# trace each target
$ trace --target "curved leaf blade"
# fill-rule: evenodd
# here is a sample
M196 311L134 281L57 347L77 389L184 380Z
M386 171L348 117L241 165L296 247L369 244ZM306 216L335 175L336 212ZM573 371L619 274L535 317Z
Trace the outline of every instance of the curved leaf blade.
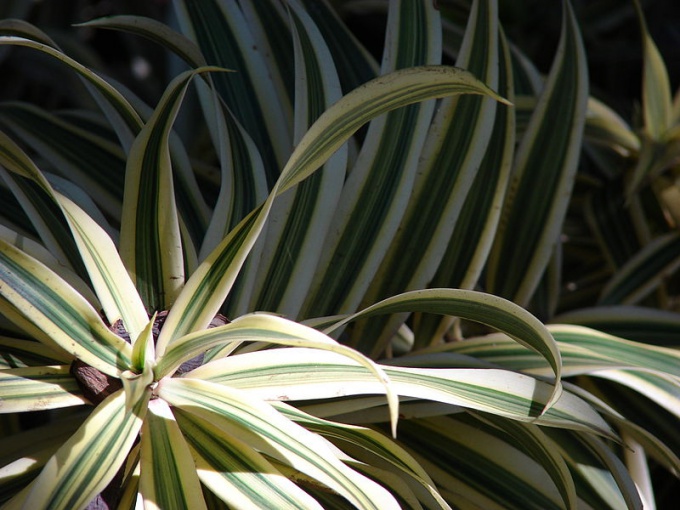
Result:
M465 71L451 67L441 66L426 66L397 71L375 79L343 97L319 117L297 146L265 204L245 218L213 251L196 270L184 287L167 319L158 339L157 349L161 355L171 340L207 326L227 296L236 277L261 230L275 197L294 186L316 170L358 129L366 122L383 113L419 101L463 93L485 94L501 102L507 102Z
M6 301L0 303L9 307L8 312L18 313L47 336L66 352L109 375L117 376L131 366L131 346L108 329L98 314L87 301L63 280L46 267L14 247L0 240L0 294Z
M206 421L188 412L176 411L178 422L188 441L198 474L202 482L217 496L225 502L237 508L260 508L271 507L279 509L318 509L322 508L312 498L276 469L267 459L241 440Z
M551 402L559 397L561 390L561 358L557 344L543 324L526 310L502 298L481 292L456 289L429 289L427 290L407 292L384 300L338 321L323 330L327 333L331 333L349 322L381 314L412 312L428 312L455 316L485 324L508 334L519 343L536 351L548 362L555 376L555 386Z
M546 403L552 398L553 386L541 380L514 372L498 369L416 368L381 365L398 395L470 408L517 420L550 426L573 428L600 433L613 438L610 426L584 401L566 391L545 411ZM221 358L196 369L192 374L198 377L246 391L254 397L271 400L309 400L354 395L382 395L385 389L373 376L355 362L335 353L298 348L288 348L275 353L263 351Z
M352 359L361 365L383 384L391 412L392 425L395 430L398 413L398 398L391 388L389 379L379 367L359 352L338 343L315 329L275 316L264 314L252 314L240 317L228 324L198 332L179 339L172 343L167 351L156 367L157 379L164 377L179 366L182 361L192 358L198 353L217 345L236 342L257 341L290 346L302 346L337 353Z
M190 378L165 378L158 383L158 395L169 403L195 415L238 437L251 445L305 473L336 491L358 507L370 509L397 509L398 505L392 496L380 486L372 482L345 466L322 439L283 417L265 403L254 400L242 392L217 384Z
M527 306L543 275L559 237L574 181L579 157L587 107L588 89L586 58L576 18L569 2L564 1L562 33L556 57L537 106L516 155L511 193L506 202L500 231L489 260L487 286L488 291L506 297L523 306Z
M58 366L32 367L3 370L0 370L0 413L14 413L61 408L86 404L87 400L83 397L76 381L69 372L69 366Z
M122 390L110 396L98 406L74 435L70 437L46 464L38 477L30 487L24 504L26 508L43 508L49 505L55 508L78 508L84 506L106 487L115 474L130 450L142 424L143 412L147 399L143 399L129 411L125 409L125 396Z
M120 246L121 255L148 310L152 312L169 309L184 284L184 260L179 220L175 199L170 152L170 138L171 128L191 79L199 73L222 70L218 68L208 67L182 73L168 86L152 116L136 138L131 149L127 163Z
M141 431L140 465L141 469L140 484L140 492L144 500L145 507L164 509L207 509L202 496L200 484L189 448L169 406L161 398L150 401Z

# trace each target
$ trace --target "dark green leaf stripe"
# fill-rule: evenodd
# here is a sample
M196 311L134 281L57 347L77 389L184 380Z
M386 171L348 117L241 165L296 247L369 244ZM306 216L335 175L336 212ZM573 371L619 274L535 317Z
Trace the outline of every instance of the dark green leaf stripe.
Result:
M404 450L397 444L388 439L385 435L372 429L328 421L303 412L291 406L276 402L272 404L285 416L305 426L308 430L336 439L356 445L379 456L409 475L420 479L421 483L429 482L429 477L419 464Z
M508 443L518 448L525 453L529 455L543 467L554 482L567 508L577 509L577 498L576 489L570 472L566 463L555 447L543 432L541 428L535 425L502 420L492 416L480 415L476 418L483 422L490 422L493 426L489 428L492 434L496 433L500 436L508 435L509 439Z
M476 96L448 98L438 107L418 169L413 191L397 233L375 275L371 275L371 286L362 298L361 306L366 306L379 300L407 290L426 287L432 279L450 240L465 200L486 150L491 132L497 102ZM495 90L498 80L498 54L496 9L492 3L483 1L475 3L457 65L463 67ZM352 335L352 343L359 349L375 356L381 351L404 317L385 317L357 325ZM354 307L340 308L341 312L356 310L356 303Z
M4 133L0 132L0 162L4 167L1 173L6 175L11 184L11 189L31 220L43 242L63 264L69 265L83 278L87 278L83 263L62 212L54 198L52 189L45 179L25 153Z
M158 340L158 355L163 354L165 348L170 341L207 326L215 315L229 292L238 272L244 261L263 223L261 206L242 220L216 248L191 277L167 318Z
M586 349L601 356L641 368L662 372L680 377L680 355L676 349L669 349L637 343L614 337L586 328L573 327L551 326L550 330L557 341Z
M70 362L69 358L38 342L18 339L2 336L0 336L0 351L3 355L0 359L0 369L19 368L27 366L52 365L62 364Z
M500 101L506 102L465 71L445 66L426 66L397 71L380 77L353 91L324 112L298 144L279 180L275 194L280 194L310 175L362 125L372 118L395 108L423 100L461 93L487 94ZM174 307L174 312L169 315L159 339L159 350L161 354L170 339L178 337L208 324L230 290L236 275L250 250L272 203L267 201L265 210L255 210L236 227L208 257L187 282Z
M612 435L608 425L579 399L570 394L562 393L561 398L544 412L545 404L550 399L553 387L545 382L505 370L483 369L432 369L393 367L381 365L395 391L402 396L466 407L514 419L552 426L567 426ZM204 379L253 392L264 398L275 398L282 394L292 400L337 396L340 387L344 395L380 394L384 391L372 374L352 363L335 362L308 356L305 349L284 349L273 356L267 351L248 354L242 366L236 356L213 362L219 367L201 375Z
M264 46L265 51L270 53L268 65L276 68L276 74L281 75L282 85L286 92L286 99L291 105L294 101L294 60L291 50L291 36L288 17L295 5L288 5L284 6L275 0L263 0L256 2L241 2L242 9L252 11L246 15L252 25L256 26L255 18L259 23L258 45ZM283 94L280 101L284 101Z
M410 312L423 312L455 316L482 323L504 332L523 345L527 346L544 356L553 370L559 383L561 364L559 351L553 338L540 321L526 311L502 298L484 293L454 289L431 289L427 290L409 292L385 300L348 317L325 329L328 334L351 321L370 317L374 315Z
M309 266L316 262L316 257L310 260L309 255L319 252L308 245L320 248L319 239L309 239L312 231L326 231L329 214L322 213L333 209L344 178L344 164L340 163L340 168L327 168L315 173L297 186L293 202L287 210L285 224L274 249L263 285L253 309L275 311L295 315L293 303L283 302L284 294L299 285L306 287L309 282L295 276L304 264L303 273L311 274ZM296 119L296 132L304 132L323 112L327 107L339 98L339 88L337 74L331 62L324 62L329 56L317 32L308 33L316 28L307 26L309 19L293 8L289 14L293 23L296 56L302 76L296 77L299 89L305 83L305 96L297 99L296 110L305 112ZM304 293L307 288L302 288L299 292ZM336 175L328 175L332 170Z
M514 153L514 108L497 108L491 136L485 154L455 225L452 235L436 274L428 286L471 289L476 287L495 236L500 210L510 175L512 157ZM427 314L419 319L415 335L415 347L423 346L439 340L436 336L441 323L451 321ZM499 53L500 68L498 89L505 97L511 97L510 81L512 77L506 39L500 33L499 42L501 49Z
M216 88L238 120L255 142L263 158L269 186L274 186L283 156L281 147L289 145L283 140L279 140L274 129L269 134L266 127L272 122L273 111L264 113L262 100L258 100L257 90L268 85L263 83L251 74L251 69L257 65L264 66L263 62L249 62L247 58L260 59L253 49L254 43L251 35L239 34L238 26L247 29L248 25L236 3L225 3L221 5L213 0L187 0L180 3L180 23L185 33L191 33L196 40L208 63L237 71L231 76L218 75L214 77L213 81ZM222 12L223 7L228 13Z
M339 72L343 92L347 93L370 80L376 77L378 67L373 58L357 40L330 5L325 2L320 2L316 0L301 0L321 32L333 55L333 59Z
M510 469L492 456L490 452L480 452L479 445L488 445L492 438L480 439L481 432L447 418L437 418L431 420L405 421L400 428L400 433L404 439L417 454L417 459L425 459L440 469L432 469L435 481L446 487L452 485L452 478L491 499L504 508L517 510L532 509L536 510L559 509L564 507L533 486L514 469ZM511 449L512 445L503 445L495 450L499 456L506 453L506 448ZM477 436L478 444L470 444L465 441L465 437ZM447 427L459 431L458 435L446 432Z
M64 176L73 180L85 189L88 193L106 212L119 218L123 192L125 163L122 149L107 139L102 138L68 121L58 118L30 105L21 103L5 103L0 108L0 113L3 123L8 124L11 129L33 148L52 161Z
M680 313L641 306L598 306L574 310L557 315L552 321L556 324L570 324L579 325L605 332L614 336L644 343L671 347L677 345L680 337Z
M200 496L200 486L189 449L169 408L165 402L159 399L157 404L147 412L142 430L141 445L141 478L140 482L142 493L160 509L173 509L182 510L188 508L205 509L205 504ZM146 494L146 489L150 489L150 493Z

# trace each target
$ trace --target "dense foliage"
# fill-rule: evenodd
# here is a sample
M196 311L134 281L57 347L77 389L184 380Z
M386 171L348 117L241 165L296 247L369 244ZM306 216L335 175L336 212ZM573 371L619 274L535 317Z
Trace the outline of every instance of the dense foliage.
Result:
M117 4L120 12L107 12L103 2L5 2L0 33L0 154L0 501L8 508L377 508L660 508L670 503L680 467L677 427L680 414L680 234L680 93L673 94L668 71L637 2L616 6L596 21L580 19L604 1L574 12L569 0L540 13L559 23L559 34L523 34L530 13L492 0L463 1L176 0ZM588 75L589 52L594 35L621 20L637 23L642 60L638 115L617 113Z

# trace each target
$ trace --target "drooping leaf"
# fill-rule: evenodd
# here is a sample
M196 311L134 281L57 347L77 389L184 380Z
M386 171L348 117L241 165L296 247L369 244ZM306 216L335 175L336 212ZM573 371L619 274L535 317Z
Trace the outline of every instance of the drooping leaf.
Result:
M345 96L324 112L300 141L288 162L268 199L260 209L254 211L241 222L199 266L188 281L168 317L158 339L157 349L161 355L172 339L204 327L210 322L226 297L235 279L263 226L275 196L291 188L318 169L350 136L366 122L383 113L418 101L462 93L486 94L500 101L505 101L465 71L449 67L425 66L402 70L379 77Z

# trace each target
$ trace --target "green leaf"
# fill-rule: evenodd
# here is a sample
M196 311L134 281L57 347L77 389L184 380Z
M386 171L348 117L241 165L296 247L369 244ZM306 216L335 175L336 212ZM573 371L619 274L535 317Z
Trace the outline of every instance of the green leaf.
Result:
M321 419L281 402L272 402L273 406L285 416L301 424L309 430L331 439L358 460L366 457L368 463L375 464L375 456L386 462L389 470L401 476L402 483L405 479L407 484L421 494L421 500L431 502L432 506L439 506L443 508L449 508L438 492L428 474L409 453L396 443L377 430Z
M121 318L134 339L148 319L141 301L117 253L116 247L108 235L94 220L68 199L56 192L30 159L0 132L0 138L7 152L3 153L9 159L4 163L7 169L20 178L30 179L41 191L50 202L46 202L40 217L46 223L43 228L49 232L46 237L47 246L60 253L62 248L78 252L70 257L76 268L84 265L110 324ZM57 221L55 226L55 216L64 218L71 235L63 230L62 222ZM37 219L34 223L42 225Z
M494 124L497 102L485 97L465 96L445 98L438 107L417 164L417 171L405 212L382 260L377 260L373 269L358 278L372 283L361 299L361 307L365 307L380 300L405 291L427 287L435 276L458 222L463 220L460 214L488 147ZM492 89L497 89L499 82L499 63L498 24L496 3L484 0L473 3L464 40L456 65L467 69ZM375 354L393 335L405 316L385 317L358 325L351 333L351 341L361 350ZM332 309L342 312L355 312L357 303L352 306L345 306ZM337 273L341 275L357 271L338 268ZM372 219L370 215L364 215L368 222Z
M3 314L18 315L43 332L50 340L50 345L55 344L73 356L109 375L116 376L131 366L131 346L122 339L111 332L91 305L61 278L46 267L14 247L0 240L0 294L6 301L0 303Z
M588 503L597 506L604 504L610 507L642 510L642 504L639 494L623 463L605 443L598 438L585 434L573 434L569 432L552 429L547 432L553 440L570 466L578 484L583 483L591 486L595 490L597 497L601 498L599 502L588 501ZM581 494L587 494L586 490L581 490Z
M166 510L201 509L207 508L202 496L200 484L191 453L182 433L167 403L160 399L149 401L149 407L141 431L141 454L140 465L141 469L140 490L145 506Z
M312 126L297 146L281 175L278 192L282 193L310 175L362 125L377 116L407 105L425 100L459 94L476 94L485 95L505 104L510 104L478 80L471 73L458 68L447 66L419 66L395 71L378 77L350 92L325 112Z
M0 107L0 116L3 122L14 134L53 164L61 175L78 183L107 214L119 221L123 190L125 159L122 149L109 139L67 118L53 115L32 105L23 103L3 103Z
M315 275L310 269L316 267L324 243L318 242L325 237L344 183L347 164L348 151L345 145L320 170L298 185L293 196L285 195L273 207L261 258L256 270L257 274L255 285L259 290L248 309L276 311L290 317L297 316ZM295 54L295 101L294 142L298 141L317 118L331 105L341 97L340 82L329 50L308 14L295 1L289 4Z
M24 502L25 508L43 508L49 505L54 508L79 508L84 506L103 490L115 474L127 455L142 425L143 414L147 399L140 400L132 410L126 411L124 391L118 391L110 396L99 405L73 436L69 438L47 463L36 480L29 487L29 492Z
M114 324L120 318L134 343L148 321L144 305L124 265L112 240L104 230L77 206L73 202L62 196L56 197L68 221L95 290L110 324Z
M60 264L72 268L79 276L84 277L85 271L81 259L62 213L55 199L51 186L26 154L4 133L0 132L0 176L14 195L39 235L43 243Z
M184 361L216 345L247 341L258 341L291 346L312 348L340 354L356 361L384 385L384 389L391 411L391 418L394 429L398 413L398 397L392 390L388 379L380 368L360 353L335 341L315 329L275 316L264 314L253 314L240 317L228 324L187 335L173 342L158 364L156 371L158 380L166 376Z
M324 239L322 256L318 264L311 291L306 296L302 316L307 317L339 312L354 311L369 284L375 280L379 266L393 239L409 199L435 107L433 100L392 111L371 121L355 163L350 169L327 233ZM430 28L441 24L439 13L429 2L396 1L389 4L382 74L422 65L435 65L441 63L441 33ZM356 274L350 284L345 275Z
M76 381L69 371L69 365L60 366L31 367L0 370L0 386L2 390L2 398L0 398L0 413L13 413L43 410L82 405L86 404L87 400L83 397Z
M427 285L431 287L440 287L472 289L477 285L495 238L511 172L514 150L515 108L497 108L491 137L486 147L486 151L457 219L446 250L435 275ZM455 317L443 317L420 313L414 321L415 347L422 346L439 341L445 332L449 330ZM511 78L512 74L508 44L501 31L499 35L499 91L507 97L512 98Z
M240 439L255 448L307 474L340 494L360 508L390 509L399 507L391 495L382 488L344 465L321 437L311 433L283 417L267 404L251 398L243 392L209 382L188 378L165 378L160 381L157 389L158 395L172 405L191 413Z
M453 94L467 93L486 94L500 101L506 102L464 70L443 66L428 66L402 70L379 77L343 97L319 117L297 146L265 204L246 217L213 251L196 270L186 284L167 318L157 342L158 354L162 354L170 341L190 332L202 329L208 325L228 294L237 275L261 230L275 196L296 185L315 171L362 125L376 116L396 108L420 101Z
M482 423L487 421L501 430L504 434L508 434L511 440L510 444L531 456L535 460L545 469L559 491L566 508L577 509L578 503L576 489L567 465L556 447L537 425L518 423L480 415L475 415ZM492 452L493 448L486 450Z
M517 152L510 192L503 212L500 231L490 257L487 278L487 291L509 298L523 306L528 304L547 266L559 237L572 189L579 158L588 97L588 83L586 58L577 23L569 1L564 1L562 33L556 57L540 98Z
M650 35L646 25L644 14L638 0L634 0L634 4L640 25L643 45L643 102L644 130L651 140L660 141L667 130L671 127L672 101L668 72L658 49Z
M278 171L289 153L291 145L290 126L284 108L286 90L275 85L281 81L277 77L277 70L268 66L257 44L251 28L238 4L233 2L218 2L214 0L186 0L174 3L179 23L183 33L198 44L208 64L235 70L234 76L216 75L213 80L215 87L237 120L253 140L263 158L268 184L272 187L278 176Z
M61 445L78 429L87 413L76 412L65 418L56 418L46 424L3 437L0 441L0 467L0 500L5 501L15 494L19 488L28 483L36 477L44 465Z
M169 141L171 128L189 83L194 76L200 73L221 70L208 67L182 73L168 86L157 108L137 137L131 149L127 164L125 194L121 227L121 255L130 274L134 276L137 289L148 310L157 311L169 309L184 284L184 260L174 191Z
M557 324L571 324L584 326L631 340L651 344L671 347L677 345L677 338L680 338L680 313L648 307L636 306L597 306L586 308L577 309L558 314L552 321Z
M78 24L74 26L93 28L99 28L123 31L145 37L160 44L177 55L194 68L206 66L205 60L199 48L190 40L181 34L171 29L166 25L156 20L140 16L112 15Z
M238 508L264 508L268 507L280 509L317 509L321 508L314 500L299 487L280 473L267 459L237 437L190 413L176 410L177 420L190 446L191 451L201 482L226 503Z
M357 39L340 17L333 7L326 2L319 2L315 0L302 0L329 47L338 70L343 90L345 94L378 75L378 67L373 56Z
M346 317L325 328L325 333L331 333L349 322L379 314L414 312L424 312L451 315L482 323L504 332L521 344L534 350L546 359L555 376L555 386L551 402L559 397L561 390L560 380L561 376L561 360L559 350L553 338L543 324L526 310L502 298L480 292L455 289L429 289L425 290L408 292L382 301L355 314Z
M467 407L509 418L543 425L572 428L600 433L612 437L611 429L601 417L580 398L566 392L545 411L546 405L554 389L552 385L522 374L500 369L416 368L381 365L398 396L445 403L450 405ZM213 361L193 371L191 375L246 391L253 397L269 400L305 400L356 395L382 395L385 389L378 380L361 366L339 354L299 348L289 348L275 352L263 351L231 356ZM347 412L352 410L352 400L340 402L339 407ZM334 415L342 413L335 408Z
M13 338L5 336L0 336L0 352L2 352L2 357L0 357L0 370L23 367L44 365L67 364L71 361L68 356L64 356L63 352L56 351L43 344L36 341L32 341Z
M94 99L102 99L100 105L111 121L122 141L130 141L130 132L135 133L142 127L142 120L121 93L114 87L91 70L72 59L57 49L44 43L22 37L0 36L0 45L12 45L28 47L42 52L62 62L71 68L91 86L90 91L96 91ZM27 35L35 36L35 34L22 34Z
M538 461L527 451L526 434L523 441L507 433L504 428L496 429L486 424L462 415L461 417L437 417L404 422L402 439L441 487L455 491L460 496L449 499L456 504L462 495L477 503L471 508L496 508L494 504L501 508L557 509L575 508L564 501L544 465ZM527 424L516 424L507 428L513 432L520 428L525 428ZM497 420L503 428L502 420ZM546 438L545 443L551 442Z

